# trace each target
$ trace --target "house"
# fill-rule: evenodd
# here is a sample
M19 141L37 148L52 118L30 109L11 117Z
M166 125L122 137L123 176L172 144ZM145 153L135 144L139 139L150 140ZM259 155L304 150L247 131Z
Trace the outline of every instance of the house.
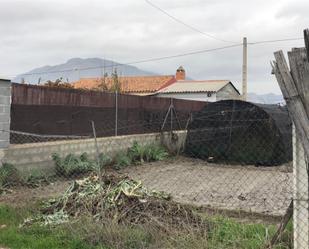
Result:
M116 79L118 86L122 94L128 94L144 96L152 95L152 96L200 101L207 101L211 102L220 100L233 99L239 99L240 95L238 91L232 83L228 80L186 80L186 73L183 67L181 65L176 71L176 75L150 76L121 76ZM98 90L107 91L113 89L115 86L115 78L111 77L106 77L102 78L83 78L73 84L75 88Z
M176 82L175 75L165 75L163 76L122 76L118 77L119 86L121 93L126 94L138 95L142 96L153 95L159 90L164 87L172 83ZM102 90L108 90L112 89L115 83L115 79L111 77L105 77L103 78L83 78L73 84L75 88L83 89Z
M203 101L212 102L221 100L234 99L240 99L240 93L232 83L231 81L227 80L186 80L185 71L183 67L179 67L176 73L176 77L177 81L162 88L156 92L155 96L160 97L172 98L190 100Z

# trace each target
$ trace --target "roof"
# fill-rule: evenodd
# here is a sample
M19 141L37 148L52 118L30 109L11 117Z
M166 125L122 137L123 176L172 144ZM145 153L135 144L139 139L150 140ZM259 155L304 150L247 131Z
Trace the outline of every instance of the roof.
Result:
M176 93L184 93L205 92L216 92L218 91L228 84L232 84L232 86L236 89L233 85L229 80L204 80L200 81L192 80L181 80L167 86L158 91L159 94Z
M124 93L144 93L146 92L153 93L166 86L176 81L175 77L172 75L166 75L164 76L124 76L118 77L119 79L121 90ZM105 80L105 84L109 89L113 84L113 78L109 77L104 78L83 78L78 81L73 83L75 88L92 89L98 88Z

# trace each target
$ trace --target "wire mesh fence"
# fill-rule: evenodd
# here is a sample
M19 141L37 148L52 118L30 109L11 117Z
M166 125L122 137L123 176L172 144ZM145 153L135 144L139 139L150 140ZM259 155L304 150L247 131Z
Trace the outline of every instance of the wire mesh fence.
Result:
M92 245L103 245L109 248L292 248L299 242L298 248L307 248L308 234L308 177L298 182L301 192L296 192L294 187L296 174L308 176L308 163L296 139L292 140L292 126L286 110L282 106L262 107L239 101L225 101L209 105L189 118L177 120L176 114L168 115L159 121L145 122L117 123L119 131L141 126L145 127L144 133L115 136L114 127L110 126L110 131L97 122L89 122L91 133L79 135L47 135L10 131L10 137L14 144L5 152L0 177L2 195L0 197L1 202L25 201L30 196L41 199L51 198L44 208L38 211L41 214L21 223L26 228L36 223L52 228L56 224L75 236L79 236ZM290 218L292 215L302 217L303 223L293 224ZM299 171L295 171L296 165L303 165ZM295 232L299 238L296 243L293 238ZM183 125L181 130L177 125L179 120ZM19 172L25 173L21 180ZM293 202L295 209L290 209ZM109 132L114 135L105 136ZM28 191L29 186L35 188Z

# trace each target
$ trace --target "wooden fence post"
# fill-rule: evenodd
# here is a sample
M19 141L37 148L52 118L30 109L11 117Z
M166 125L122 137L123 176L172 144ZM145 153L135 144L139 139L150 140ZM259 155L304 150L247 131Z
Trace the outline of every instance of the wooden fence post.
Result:
M295 127L293 124L293 187L293 220L294 242L294 249L309 249L309 223L308 200L308 171L307 164L304 151L303 146L295 131Z
M294 237L294 249L309 249L309 219L308 200L309 196L308 185L308 170L309 148L309 56L309 31L307 28L304 33L305 44L306 48L293 48L288 54L290 68L289 68L282 51L275 52L275 60L273 66L273 70L276 76L279 85L286 102L288 110L293 122L293 180L294 184L293 193L293 215Z

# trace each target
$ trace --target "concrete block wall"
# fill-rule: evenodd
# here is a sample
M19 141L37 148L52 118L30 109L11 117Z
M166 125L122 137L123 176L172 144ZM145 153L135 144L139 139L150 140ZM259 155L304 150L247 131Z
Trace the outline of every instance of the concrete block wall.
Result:
M3 162L11 163L19 170L26 173L35 170L47 174L53 173L54 167L54 163L51 157L52 153L57 153L62 156L65 156L71 153L74 154L79 155L85 152L89 154L90 157L94 158L96 151L94 139L83 139L81 140L58 141L52 142L36 143L16 145L12 145L8 148L4 150ZM144 134L131 135L112 137L97 138L99 153L104 153L112 157L114 157L118 152L127 150L136 141L143 145L151 144L152 143L163 144L176 152L182 147L185 140L186 134L185 130L176 132L179 139L171 139L171 136L167 133L162 134L158 133Z
M11 84L10 80L8 80L0 79L0 150L9 146L9 142L10 132L9 134L10 126L10 118L11 98Z

